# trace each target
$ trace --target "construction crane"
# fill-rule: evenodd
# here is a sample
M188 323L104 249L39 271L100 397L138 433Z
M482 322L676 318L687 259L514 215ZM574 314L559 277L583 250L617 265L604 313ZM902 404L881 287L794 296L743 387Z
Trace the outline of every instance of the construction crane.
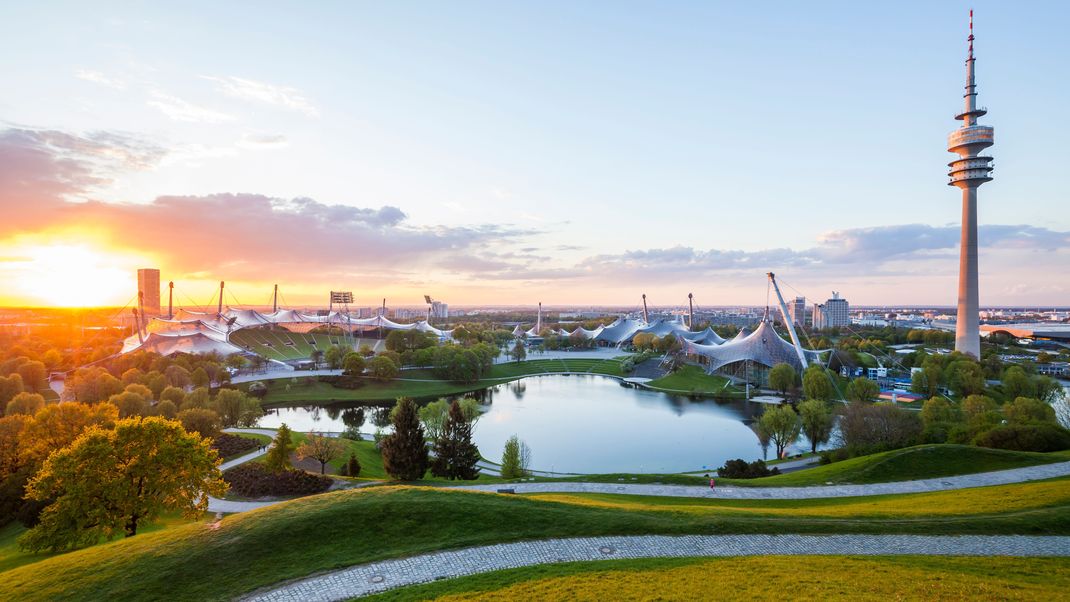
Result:
M775 274L770 271L767 275L772 286L776 294L785 324L787 327L792 342L803 370L807 368L808 364L805 353L801 345L795 329L793 320L789 317L787 307L780 290L775 279Z

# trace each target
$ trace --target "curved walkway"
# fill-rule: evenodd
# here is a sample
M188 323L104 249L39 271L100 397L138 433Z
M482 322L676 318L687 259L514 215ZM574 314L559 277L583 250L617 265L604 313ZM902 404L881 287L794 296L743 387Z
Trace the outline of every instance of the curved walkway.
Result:
M507 569L553 563L632 558L699 557L724 557L766 555L922 555L959 556L1070 556L1070 537L1020 536L831 535L827 536L792 535L694 535L690 536L625 536L532 541L493 545L433 553L354 566L291 582L273 589L255 592L242 599L249 601L324 601L343 600L404 586Z
M1056 463L992 472L908 481L854 485L839 485L788 487L718 487L712 490L705 487L619 483L559 482L531 482L497 485L478 485L458 486L457 489L488 492L510 489L515 493L588 493L700 498L747 499L805 499L866 496L931 492L1017 483L1065 476L1070 475L1070 462Z

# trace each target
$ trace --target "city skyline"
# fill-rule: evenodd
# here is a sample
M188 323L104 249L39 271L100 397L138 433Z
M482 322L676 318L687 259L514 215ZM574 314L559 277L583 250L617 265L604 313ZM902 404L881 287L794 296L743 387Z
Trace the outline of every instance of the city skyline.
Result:
M361 7L322 5L292 24L281 9L221 7L218 22L196 23L167 8L89 11L72 4L60 19L46 10L22 6L0 28L6 38L31 48L28 31L50 31L57 41L32 56L1 58L0 69L13 89L0 104L0 205L11 218L0 229L1 305L121 305L133 294L130 273L154 265L193 302L206 301L221 280L250 295L279 283L291 305L315 304L331 289L352 290L366 304L385 297L416 306L427 292L452 304L628 304L644 292L665 291L703 305L762 305L765 271L782 273L790 293L819 300L838 289L856 305L954 305L959 239L958 199L943 186L941 140L961 86L966 3L934 7L917 3L887 15L873 8L784 7L773 14L737 6L678 5L657 11L637 5L612 13L560 4L538 12L519 7ZM1067 84L1051 79L1067 49L1054 23L992 3L976 3L984 95L1001 120L999 181L987 187L979 218L981 306L1066 305L1070 285L1051 276L1070 265L1070 221L1055 179L1034 176L1056 168L1066 125L1045 116ZM316 29L322 41L289 51L277 41ZM237 32L227 27L237 18L253 23ZM551 40L525 34L529 29L554 32ZM874 90L882 101L874 127ZM196 31L195 48L183 44Z

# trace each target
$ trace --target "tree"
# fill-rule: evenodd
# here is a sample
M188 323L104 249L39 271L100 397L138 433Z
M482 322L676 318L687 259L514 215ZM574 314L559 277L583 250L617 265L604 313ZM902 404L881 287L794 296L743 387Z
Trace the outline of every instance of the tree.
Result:
M1039 400L1025 397L1018 397L1014 401L1003 406L1003 412L1007 419L1008 423L1015 424L1042 423L1056 423L1056 413L1052 406Z
M264 464L271 470L275 472L281 472L291 467L290 454L294 447L290 428L284 423L280 425L269 451L265 457Z
M425 431L425 434L429 439L436 440L440 438L447 422L450 406L450 402L444 398L439 399L419 408L418 415Z
M921 414L922 420L926 426L938 423L948 423L956 421L955 409L946 399L939 397L934 397L925 401L922 407Z
M436 456L431 468L432 475L449 479L473 480L478 478L479 472L478 464L480 457L478 449L472 441L472 426L461 407L460 403L455 400L450 405L447 419L443 431L436 441L434 448Z
M259 402L253 398L236 389L221 389L209 403L210 408L219 414L224 427L243 426L253 426L262 414Z
M830 377L825 368L817 364L813 364L806 369L803 375L802 380L803 394L807 399L829 401L833 396L833 389Z
M156 405L155 410L156 415L160 416L167 419L175 419L178 411L176 405L172 402L168 400L162 400Z
M830 410L827 402L819 399L809 399L798 405L802 431L810 441L812 453L816 453L817 446L829 441L834 425L834 416Z
M35 414L32 421L26 424L20 436L20 456L30 464L41 464L52 452L66 447L76 440L88 427L95 425L110 429L118 418L118 409L112 404L102 404L91 405L75 402L67 402L47 405Z
M866 402L874 400L879 394L879 387L875 382L864 377L860 377L852 380L846 388L845 395L849 401Z
M192 382L191 376L189 371L183 367L177 364L172 364L165 369L163 373L168 385L178 387L183 389L189 386Z
M236 372L240 372L248 364L248 360L240 353L235 353L228 356L225 361L225 365Z
M853 455L888 449L894 449L914 444L923 429L922 421L916 412L902 410L889 403L872 404L860 402L853 402L843 412L839 425L839 435L842 444Z
M119 418L127 418L135 416L144 416L148 411L149 405L147 400L141 395L134 392L126 391L109 397L108 402L117 407L119 411Z
M24 388L21 376L16 373L5 377L0 375L0 406L6 406L8 402L12 400L16 395L23 392Z
M298 458L303 459L310 458L318 461L321 465L321 474L325 474L325 468L326 464L338 457L345 451L346 447L344 443L336 438L328 437L313 433L310 433L296 450Z
M343 357L342 366L344 374L354 376L358 376L362 374L366 366L365 358L361 354L354 352L349 352Z
M222 427L219 416L215 411L204 408L193 408L180 411L175 418L182 424L183 428L189 432L194 432L207 439L215 438L219 433Z
M198 408L199 409L207 409L209 404L210 394L206 387L197 388L185 395L179 407L182 410Z
M384 469L394 480L413 481L423 477L428 467L428 453L424 436L424 432L419 420L416 405L411 399L402 398L397 401L396 409L392 412L393 424L393 432L381 440L381 449Z
M801 424L798 416L789 405L780 405L766 410L759 420L758 428L767 434L770 441L774 444L778 458L782 457L785 449L797 439L801 429Z
M510 351L510 356L518 363L524 360L527 354L526 348L522 339L518 339L515 343Z
M45 365L39 361L30 361L22 364L18 368L18 372L23 382L24 387L31 392L38 392L40 385L46 381L47 373Z
M989 397L982 395L971 395L962 401L961 408L967 423L972 426L979 426L985 424L993 424L1002 420L997 410L997 405L995 401Z
M770 369L768 376L769 386L780 393L782 396L786 396L787 392L795 386L797 375L796 371L791 365L784 363L779 363Z
M346 349L339 345L332 345L324 352L324 359L331 369L338 369L342 367L343 358L346 354Z
M961 398L974 394L983 394L985 389L985 380L983 370L978 363L970 359L960 359L952 362L948 367L948 385L957 397Z
M362 468L358 459L354 453L351 453L349 459L348 459L344 468L344 475L351 477L358 477Z
M1011 400L1021 397L1033 397L1036 393L1033 381L1020 366L1010 366L1003 374L1001 381L1002 389L1006 399Z
M16 395L7 403L4 415L9 416L16 414L31 416L35 414L45 406L45 399L40 394L23 392Z
M512 435L506 442L504 447L500 471L502 479L512 479L521 478L527 475L529 471L531 455L530 448L516 435Z
M383 355L379 355L372 358L369 363L370 369L373 376L377 379L385 382L397 377L399 370L397 364L388 357Z
M323 349L313 349L311 354L309 355L309 359L311 359L313 364L317 365L318 367L323 360Z
M199 366L191 372L189 376L190 383L195 387L206 387L210 385L211 380L207 372L204 367Z
M156 417L119 420L113 430L90 428L69 447L53 453L27 487L27 498L39 501L56 500L41 512L40 523L19 539L20 546L31 551L51 550L56 551L92 544L121 532L127 537L136 536L139 525L157 518L165 511L181 511L190 518L207 510L209 495L223 495L227 489L218 469L220 460L207 440L185 431L178 423Z

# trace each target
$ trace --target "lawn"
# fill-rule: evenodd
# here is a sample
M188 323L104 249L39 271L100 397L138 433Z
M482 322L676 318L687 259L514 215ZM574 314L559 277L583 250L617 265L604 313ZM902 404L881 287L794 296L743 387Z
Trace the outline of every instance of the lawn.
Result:
M971 516L969 505L959 505L960 515L891 520L681 512L594 507L515 496L407 487L379 487L330 492L224 518L218 525L193 524L145 534L46 559L5 572L0 579L0 599L39 600L65 599L180 600L230 599L251 590L317 572L373 561L445 549L542 538L640 534L740 533L900 533L941 534L1070 533L1070 511L1064 506L995 515Z
M737 396L741 393L736 387L728 385L729 380L723 376L709 375L699 366L687 365L661 378L652 381L646 384L649 388L672 392L681 392L702 395L729 396Z
M1064 598L1070 586L1070 558L1008 558L858 557L836 556L800 558L781 556L724 558L635 559L544 565L496 572L394 590L365 598L377 602L400 600L525 600L548 599L615 600L626 594L628 599L695 600L716 598L768 600L783 599L788 591L791 598L810 600L845 599L881 602L894 599L939 600L943 599L1036 600Z
M755 479L717 479L720 484L742 486L798 486L853 483L857 484L900 481L968 474L1009 469L1070 460L1070 454L1059 452L1046 454L1003 450L961 445L942 444L917 446L854 458L830 464L770 477Z

